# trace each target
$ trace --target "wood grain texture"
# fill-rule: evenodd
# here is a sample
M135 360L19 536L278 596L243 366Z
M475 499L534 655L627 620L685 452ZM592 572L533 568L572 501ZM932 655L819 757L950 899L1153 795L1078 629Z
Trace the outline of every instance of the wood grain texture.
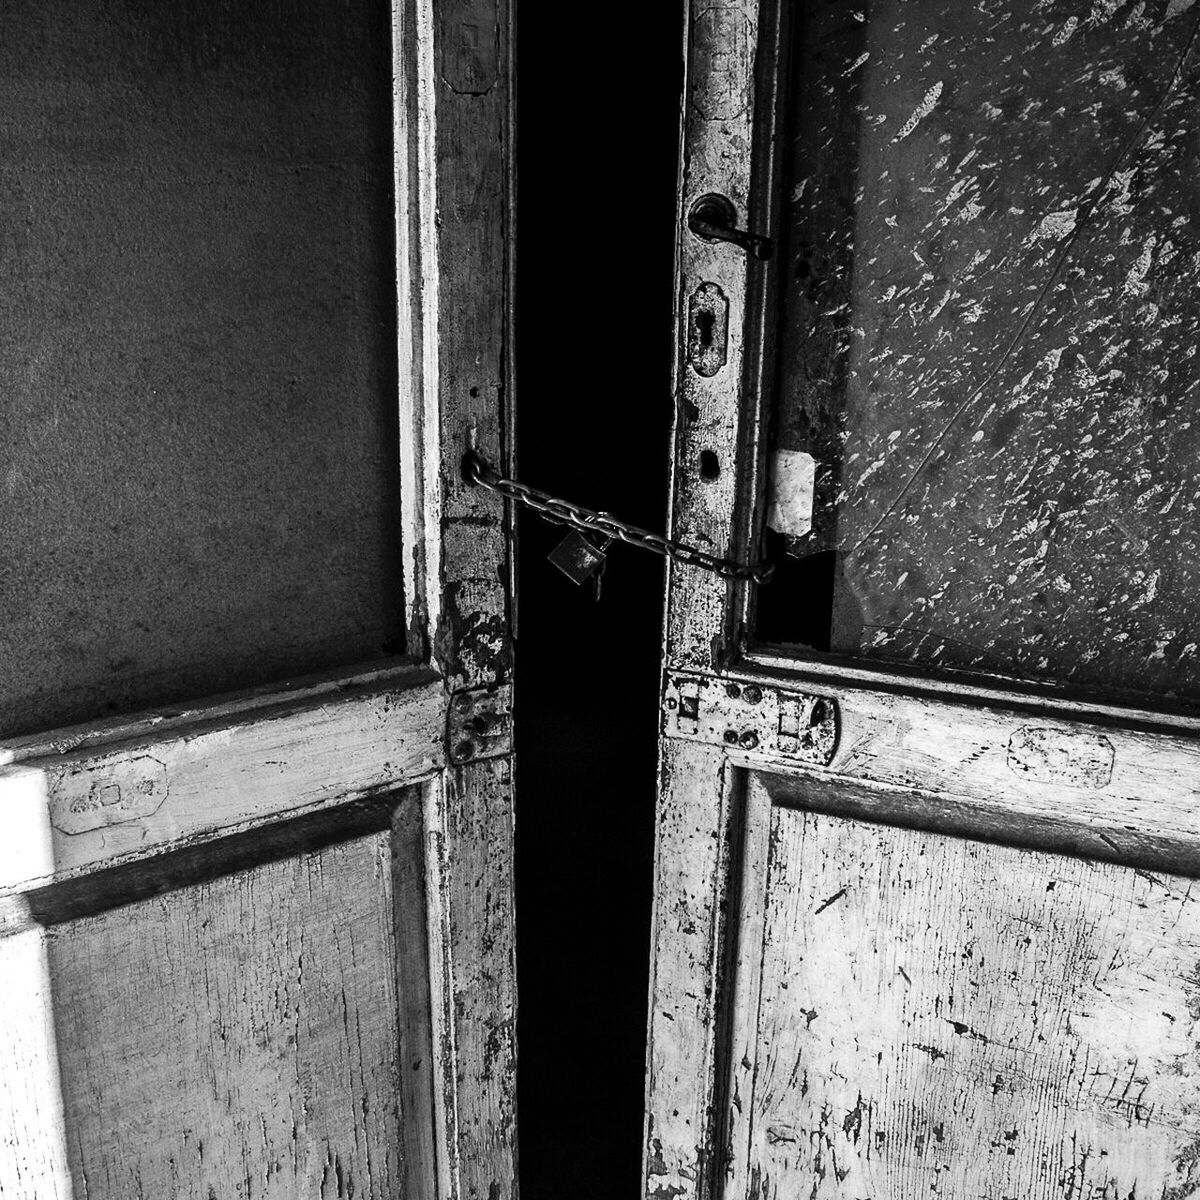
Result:
M1183 840L1200 833L1194 819L1200 787L1200 739L1180 732L1150 732L1143 728L1068 719L1059 715L846 688L838 694L843 733L831 769L836 775L963 798L986 810L1008 811L1012 816L1056 815L1108 837L1128 841L1131 835L1169 834Z
M651 950L650 1010L648 1020L644 1189L647 1200L676 1200L703 1195L712 1161L711 1110L714 1085L719 1073L717 1019L723 958L729 859L730 782L721 753L708 746L663 740L661 753Z
M428 0L392 0L392 43L395 110L394 123L395 217L398 300L397 311L398 357L402 382L399 394L400 514L403 531L407 642L409 652L431 661L432 638L441 604L442 546L441 542L442 464L438 364L438 289L436 149L433 9Z
M441 431L441 528L443 577L432 650L452 689L500 684L511 677L512 655L509 606L512 529L504 504L496 495L462 480L462 456L473 445L492 463L512 464L512 200L512 12L508 0L442 0L434 5L436 74L431 85L435 114L436 222L438 277L436 361Z
M757 688L766 708L781 685L824 700L837 711L838 741L829 765L807 768L777 750L770 718L752 749L739 743L723 747L734 764L777 771L784 789L788 775L816 780L835 808L839 785L865 810L929 823L945 819L961 832L1033 842L1040 836L1097 857L1175 862L1190 871L1200 839L1200 732L1187 720L1155 729L1153 713L1093 713L1084 705L1046 709L997 690L988 698L907 688L871 689L857 683L838 686L830 677L785 677L740 669L729 676L703 678L698 686L699 722L710 724L719 743L724 724L740 728L724 690ZM669 737L678 724L678 681L697 677L669 676L664 728Z
M22 1114L0 1136L28 1179L64 1189L69 1157L76 1196L162 1195L412 1196L412 1200L501 1200L516 1193L511 760L477 761L444 780L446 698L456 690L503 683L511 677L510 522L495 497L463 485L458 464L471 439L496 463L511 461L511 9L503 0L402 0L392 6L400 364L401 517L411 662L358 677L352 670L272 691L24 737L0 749L0 799L18 836L0 854L6 890L58 896L74 876L156 867L202 851L254 853L263 826L327 810L340 818L363 797L384 804L398 784L426 782L420 815L398 809L393 834L402 851L385 863L386 837L373 839L377 855L342 878L336 848L253 867L240 890L223 878L56 927L48 935L50 993L13 1024L22 1047L9 1061L30 1064L13 1093ZM36 959L38 932L18 895L0 922ZM66 1096L65 1132L58 1138L52 1101ZM294 1032L308 1038L318 1062L301 1061ZM53 1080L55 1044L68 1068L60 1086Z
M44 998L54 1017L73 1194L96 1198L249 1196L394 1197L400 1188L397 1028L390 836L382 833L259 867L46 930ZM17 998L39 981L17 961L26 934L0 942L8 984ZM28 1200L56 1194L49 1190L13 1192Z
M5 981L3 1018L0 1022L0 1158L0 1196L8 1200L74 1200L68 1157L45 929L29 925L7 937L0 937L0 969Z
M513 866L512 758L504 757L473 763L447 773L442 825L437 837L442 938L449 970L441 991L445 1024L453 1032L453 1079L445 1082L456 1099L453 1151L460 1200L515 1200L517 1193L516 1162L516 989Z
M434 233L438 283L433 351L440 418L440 527L430 532L441 539L443 562L430 651L451 692L507 683L512 676L512 517L496 495L462 481L462 455L472 445L496 465L514 466L513 423L513 7L509 0L437 0L428 10L435 36L427 89L434 111L431 165L436 196ZM432 887L438 898L429 931L445 968L431 978L433 1002L446 1032L443 1141L454 1196L466 1200L502 1200L516 1195L515 1014L511 759L505 756L448 771L430 831L433 840Z
M111 746L91 745L50 758L28 758L15 767L0 768L0 795L11 795L23 818L20 828L30 840L28 852L16 847L4 855L8 873L0 886L11 891L161 850L186 841L230 833L280 816L300 813L430 776L443 760L444 702L442 688L423 674L395 673L389 680L342 688L334 694L267 709L254 707L239 718L222 710L216 718L177 725ZM48 820L51 850L47 859L44 845ZM37 804L44 803L46 819L38 819Z
M814 403L783 430L784 446L830 457L843 451L831 416L843 391L874 440L818 468L818 510L847 502L843 465L860 522L848 543L820 510L811 547L859 552L854 585L879 612L916 590L941 603L938 545L965 563L950 588L982 621L1023 613L1025 669L994 661L977 688L785 660L741 661L743 591L672 568L668 596L666 667L712 673L714 683L811 690L839 706L841 739L829 768L783 764L758 747L701 749L665 737L657 841L645 1190L654 1199L955 1196L1182 1197L1199 1194L1194 982L1198 931L1187 880L1200 872L1200 738L1167 681L1157 691L1176 716L1121 708L1129 694L1082 703L1013 681L1016 674L1118 683L1123 655L1162 681L1188 653L1187 619L1170 616L1153 646L1129 628L1188 592L1174 555L1194 531L1154 543L1162 528L1189 519L1189 426L1176 410L1193 385L1189 308L1194 19L1190 3L960 9L922 0L921 6L809 6L799 86L825 125L794 143L807 173L787 191L799 232L785 263L796 311L808 313L785 370ZM740 371L702 377L681 362L673 502L676 535L728 547L764 491L756 447L765 427L742 392L759 371L754 325L764 295L752 272L732 282L681 234L678 309L708 279L730 298L730 347ZM691 7L683 204L744 170L752 214L751 141L763 138L768 70L755 101L744 17L764 35L774 19L768 5ZM1106 573L1077 552L1064 586L1047 571L1072 519L1110 556ZM980 665L979 644L964 634L965 649L902 646L899 657ZM999 212L993 257L975 262L971 221ZM1053 105L1064 62L1083 107L1075 126ZM1029 329L1058 351L1043 363L1020 334L1011 353L1002 335L1034 312ZM1057 647L1045 613L1076 613L1074 632ZM696 468L701 449L716 453L722 473L704 481ZM1004 127L1005 153L986 156L987 123ZM771 772L741 797L737 767ZM908 424L884 401L907 382ZM887 342L907 338L922 349L910 362ZM1003 72L1017 82L999 99L988 90ZM999 400L971 390L979 377L997 385ZM1005 571L1004 547L1019 549L1018 568ZM1066 199L1037 187L1053 174ZM894 955L910 947L921 977ZM876 147L861 163L851 137ZM804 1077L810 1052L824 1074ZM861 26L887 17L887 35ZM854 614L835 605L839 630Z
M738 1012L751 1020L749 1086L740 1092L739 1181L725 1196L914 1197L927 1195L1053 1197L1191 1196L1200 1187L1196 1013L1200 915L1190 879L776 808L758 807L771 832L753 844L765 861L752 877L764 890L744 893L744 913L761 910L743 930L761 960Z
M699 1195L745 1126L757 1054L747 1021L757 1020L758 1000L728 995L721 980L731 953L743 981L761 967L761 955L746 942L762 919L753 896L765 893L765 851L773 835L762 819L728 828L730 806L738 794L715 784L736 765L772 772L755 776L759 807L773 803L964 835L983 864L993 850L1004 864L1030 852L1010 844L1089 856L1089 870L1139 878L1163 869L1200 874L1200 829L1196 822L1200 745L1194 735L1067 719L1063 715L861 689L825 689L841 710L842 741L830 768L789 766L735 746L719 750L665 737L658 828L648 1086L647 1195ZM745 1156L731 1160L727 1196L760 1198ZM722 930L723 912L735 913L743 931L733 947ZM738 855L739 837L748 849L739 875L729 876L725 855ZM778 684L778 677L739 675L738 683ZM713 1109L720 1088L726 1088L730 1104Z
M0 765L60 755L74 750L140 740L205 721L247 719L252 712L331 697L348 688L379 686L401 688L433 680L433 672L418 657L389 657L312 673L190 702L177 703L22 736L0 740Z
M730 200L743 227L756 211L751 193L752 149L755 138L755 66L759 32L757 2L712 5L697 0L689 5L687 66L682 133L685 150L682 160L676 272L676 336L674 456L672 481L671 536L722 556L736 551L735 506L747 466L739 449L745 345L746 299L751 283L746 252L728 243L708 243L687 230L686 217L696 200L713 192ZM723 578L690 566L668 563L667 650L669 663L681 669L708 669L725 654L728 641L726 607L732 588ZM700 373L687 359L686 299L704 287L717 288L727 302L727 342L724 362L716 371ZM716 455L717 475L702 478L699 461L703 451Z
M819 460L818 532L792 546L797 554L831 546L840 550L841 595L834 611L833 648L858 655L1064 681L1095 690L1197 702L1200 692L1195 605L1197 447L1194 423L1197 250L1194 113L1200 82L1200 25L1189 4L1095 5L1078 0L988 10L923 0L873 5L865 22L841 6L806 5L797 107L781 337L786 345L775 414L778 446L810 450Z
M433 1200L450 1194L445 1147L445 1106L441 1088L446 1031L436 1020L431 975L442 970L440 942L430 937L431 912L436 912L436 892L430 905L430 883L437 878L430 868L431 851L427 815L440 790L440 782L432 782L409 801L397 804L392 814L392 845L391 866L397 960L396 981L399 1017L398 1058L401 1087L403 1195Z

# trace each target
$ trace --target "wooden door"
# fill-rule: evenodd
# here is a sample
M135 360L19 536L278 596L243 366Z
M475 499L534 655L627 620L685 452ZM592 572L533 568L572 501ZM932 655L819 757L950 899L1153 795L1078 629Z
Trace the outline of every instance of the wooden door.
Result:
M509 6L499 0L285 5L52 0L7 11L3 49L4 349L0 353L4 517L0 525L0 957L0 1195L13 1200L268 1197L484 1198L515 1195L511 737L510 528L493 498L462 483L466 448L509 461L511 88Z
M777 567L772 581L755 588L672 563L668 584L647 1097L645 1195L665 1198L1170 1197L1200 1196L1200 916L1194 883L1200 868L1200 611L1195 602L1197 521L1195 119L1200 79L1199 22L1190 4L796 2L690 5L678 254L677 404L672 519L675 537ZM688 229L692 206L715 194L775 249L764 263Z

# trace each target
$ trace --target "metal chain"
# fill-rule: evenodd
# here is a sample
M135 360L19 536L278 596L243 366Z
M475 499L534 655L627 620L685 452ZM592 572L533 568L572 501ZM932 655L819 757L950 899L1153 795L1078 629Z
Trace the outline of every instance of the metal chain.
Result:
M774 570L773 563L744 564L717 556L697 548L623 522L607 513L594 511L540 491L518 481L503 477L475 451L469 451L464 461L464 471L469 480L538 512L550 521L647 549L673 560L702 568L727 578L750 580L760 584L768 581Z

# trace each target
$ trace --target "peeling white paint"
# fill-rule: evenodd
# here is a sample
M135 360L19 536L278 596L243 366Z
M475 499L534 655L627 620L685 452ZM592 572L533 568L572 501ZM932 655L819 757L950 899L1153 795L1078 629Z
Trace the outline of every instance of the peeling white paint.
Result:
M1057 34L1052 38L1052 44L1057 47L1062 45L1071 38L1078 26L1078 18L1072 15L1064 24Z
M1079 209L1073 208L1049 213L1044 217L1032 235L1033 241L1040 241L1049 239L1060 240L1070 235L1074 230Z
M898 142L908 137L916 128L921 121L933 111L943 91L943 82L938 80L926 93L921 102L894 137L892 142Z
M1193 7L1195 0L1170 0L1163 19L1165 23L1183 14Z

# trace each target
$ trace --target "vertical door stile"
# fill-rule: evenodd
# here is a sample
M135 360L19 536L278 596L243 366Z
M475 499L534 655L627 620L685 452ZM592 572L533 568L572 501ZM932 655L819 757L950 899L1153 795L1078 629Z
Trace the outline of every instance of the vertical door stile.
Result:
M410 653L429 659L441 609L442 540L441 423L438 364L439 265L437 224L436 101L433 0L392 0L394 117L393 149L396 183L397 325L399 362L408 374L400 389L401 518L404 549L404 583Z
M512 282L513 10L509 0L445 0L434 7L435 142L438 273L436 368L440 414L442 579L431 650L443 673L450 700L482 691L499 696L502 711L511 711L512 663L510 590L512 574L510 517L494 495L464 482L461 461L471 446L495 463L507 464L512 456ZM515 989L512 766L508 740L499 756L486 750L482 739L456 738L443 794L440 830L443 930L451 977L443 1005L455 1056L453 1127L450 1140L455 1200L499 1200L516 1194Z
M759 3L711 5L695 0L689 11L687 66L682 120L684 147L677 232L679 238L677 300L675 447L672 486L671 532L675 538L722 555L730 553L736 537L735 510L740 494L738 457L742 382L746 365L745 316L750 275L747 252L728 242L703 240L688 230L687 218L694 205L708 195L725 197L742 226L756 216L752 187L756 105L754 81L759 31ZM667 662L681 669L707 670L731 652L726 609L731 588L722 577L688 566L668 563ZM688 331L682 327L695 296L712 297L726 308L728 318L714 330L728 338L721 365L715 372L699 371L687 358Z

